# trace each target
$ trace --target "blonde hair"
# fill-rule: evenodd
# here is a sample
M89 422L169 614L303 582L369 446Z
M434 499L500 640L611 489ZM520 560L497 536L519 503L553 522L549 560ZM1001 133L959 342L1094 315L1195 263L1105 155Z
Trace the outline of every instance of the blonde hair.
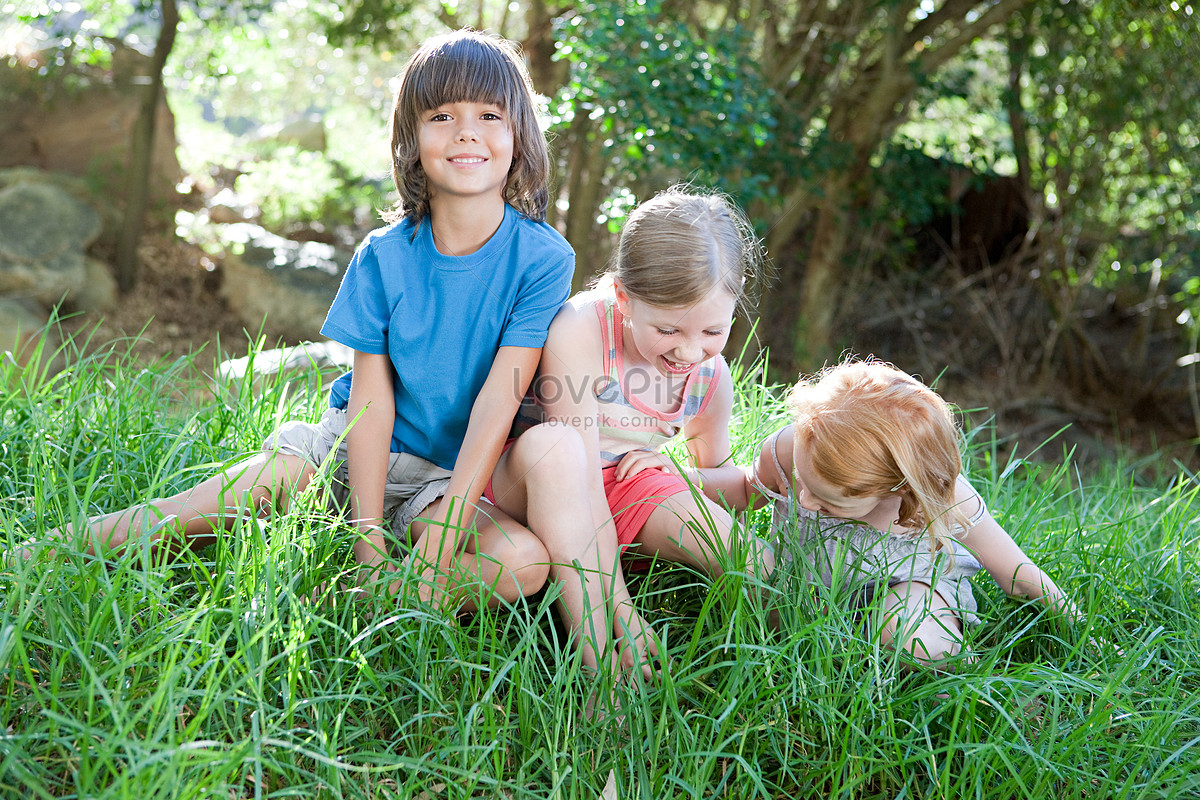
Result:
M538 123L533 87L518 47L504 38L466 29L427 40L404 66L394 102L391 123L392 175L400 196L396 205L383 216L389 223L408 218L417 224L429 214L429 190L419 157L418 131L421 114L442 105L457 102L493 103L506 113L514 138L513 160L504 191L504 200L532 220L543 221L548 203L549 157L545 138Z
M618 279L631 297L653 306L671 308L687 307L697 303L716 287L724 287L737 301L738 311L744 313L748 304L748 289L756 285L763 272L762 247L748 220L732 201L721 193L677 185L638 205L629 215L622 229L612 268L597 283L602 287Z
M952 410L940 396L913 377L884 362L872 359L861 361L847 361L822 371L815 378L799 382L789 393L788 406L794 416L795 434L811 456L813 471L851 497L884 497L896 491L901 497L899 524L926 531L935 550L950 546L950 531L956 526L968 527L967 515L955 503L956 482L962 468L958 427Z

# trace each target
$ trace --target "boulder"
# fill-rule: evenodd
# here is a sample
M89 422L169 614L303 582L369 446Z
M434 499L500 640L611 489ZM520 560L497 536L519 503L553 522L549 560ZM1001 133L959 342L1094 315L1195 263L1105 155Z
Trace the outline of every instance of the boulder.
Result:
M102 313L114 310L117 306L120 296L117 282L109 265L92 257L85 257L84 262L85 278L83 284L68 298L71 308L77 311Z
M0 114L0 168L22 165L80 176L104 186L115 197L123 196L133 129L138 115L150 58L119 45L113 62L124 66L110 73L84 69L85 83L69 93L49 96L44 81L38 83L39 59L0 61L0 96L6 97L4 114ZM176 155L175 120L164 98L158 106L152 163L151 198L173 204L182 171Z
M78 291L84 284L88 270L84 252L101 232L101 217L95 208L56 186L45 183L17 183L0 189L0 294L19 294L32 297L47 305L53 305Z
M325 152L327 148L327 135L324 122L320 117L309 115L279 126L262 128L255 141L281 145L293 145L300 150L314 152Z
M225 244L222 296L250 332L260 331L271 340L302 341L320 338L320 330L352 254L328 244L288 240L247 222L222 227L221 237Z
M0 359L8 363L0 365L0 376L5 375L14 363L19 367L10 377L3 388L8 389L23 377L29 379L44 371L53 372L61 367L60 340L53 329L47 327L50 317L36 303L9 297L0 297Z
M336 377L353 366L353 350L337 342L326 340L317 342L303 342L294 346L259 352L245 357L223 361L217 368L218 383L235 399L247 387L257 396L262 386L275 381L298 383L309 387L326 386Z
M122 221L121 212L111 203L100 203L84 178L64 173L52 172L40 168L24 166L0 168L0 190L23 185L49 185L71 196L81 203L89 206L100 214L103 231L101 236L112 236L116 234Z
M250 377L262 378L296 370L325 372L332 371L343 372L353 365L353 350L345 345L329 340L316 342L306 341L294 346L259 352L253 355L223 361L218 367L218 377L225 383L238 382Z

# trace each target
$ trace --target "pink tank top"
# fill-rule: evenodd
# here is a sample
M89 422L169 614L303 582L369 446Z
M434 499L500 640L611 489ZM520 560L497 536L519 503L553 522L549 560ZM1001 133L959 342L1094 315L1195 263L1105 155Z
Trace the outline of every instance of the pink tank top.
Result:
M675 410L665 413L659 412L638 401L629 391L623 356L623 317L612 298L602 298L595 303L603 340L602 367L605 377L594 386L598 408L598 426L601 459L605 467L617 463L627 453L634 450L659 450L694 418L705 410L718 383L724 359L717 356L703 363L688 376L682 398Z
M602 297L593 302L601 327L603 377L595 381L593 388L598 407L598 432L602 467L614 466L626 453L636 450L658 450L707 407L725 367L723 358L719 355L703 363L688 376L681 401L676 409L667 413L658 412L639 401L628 392L628 378L624 369L622 328L623 318L612 297ZM522 403L513 427L513 437L546 420L544 411L536 398L527 396Z

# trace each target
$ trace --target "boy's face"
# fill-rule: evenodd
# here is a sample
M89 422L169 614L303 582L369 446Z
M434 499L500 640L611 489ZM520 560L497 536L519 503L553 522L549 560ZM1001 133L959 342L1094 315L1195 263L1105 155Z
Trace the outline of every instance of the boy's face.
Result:
M502 199L514 153L514 138L508 117L499 105L476 102L456 102L444 104L421 114L418 127L419 159L426 176L431 203L454 197L465 199L492 196Z

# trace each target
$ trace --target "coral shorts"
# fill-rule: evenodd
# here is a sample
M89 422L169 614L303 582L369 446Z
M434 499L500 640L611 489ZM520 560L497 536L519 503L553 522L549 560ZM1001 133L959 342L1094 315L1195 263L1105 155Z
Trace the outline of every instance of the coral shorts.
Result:
M628 547L635 539L661 501L680 493L687 493L689 489L685 481L677 475L658 469L646 469L622 481L617 481L615 476L617 465L603 469L603 479L606 497L614 520L619 545L623 548Z
M616 481L617 464L602 470L604 488L610 512L613 516L618 542L622 549L631 545L661 501L680 493L688 492L689 488L685 481L677 475L658 469L646 469L622 481ZM484 494L489 501L495 503L490 480ZM511 440L506 447L511 446Z

